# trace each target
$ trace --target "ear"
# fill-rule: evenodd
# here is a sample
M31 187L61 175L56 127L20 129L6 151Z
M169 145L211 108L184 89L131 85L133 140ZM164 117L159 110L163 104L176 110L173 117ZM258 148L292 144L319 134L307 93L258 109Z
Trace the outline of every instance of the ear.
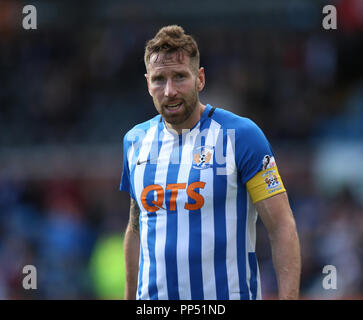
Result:
M202 66L200 69L199 67L197 78L197 88L198 92L202 91L205 85L205 74L204 69Z
M149 76L146 72L144 75L146 79L148 90L148 91L150 95L151 97L152 95L150 89L149 80Z

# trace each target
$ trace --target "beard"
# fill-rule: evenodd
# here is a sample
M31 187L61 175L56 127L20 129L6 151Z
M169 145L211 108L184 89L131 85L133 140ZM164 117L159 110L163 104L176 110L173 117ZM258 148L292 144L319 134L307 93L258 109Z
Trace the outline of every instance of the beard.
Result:
M162 116L165 121L170 124L175 125L180 125L187 121L196 108L198 101L198 92L195 86L193 91L189 94L181 99L176 99L182 102L181 109L174 113L169 111L168 110L165 105L169 103L167 102L162 104L157 101L153 98L155 106L157 110Z

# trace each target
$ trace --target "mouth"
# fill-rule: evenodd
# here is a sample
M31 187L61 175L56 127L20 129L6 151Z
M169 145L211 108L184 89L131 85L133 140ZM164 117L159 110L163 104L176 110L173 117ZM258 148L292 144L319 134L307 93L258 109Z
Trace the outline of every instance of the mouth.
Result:
M180 103L177 103L165 105L165 109L172 113L175 112L179 111L181 109L183 102L178 102Z

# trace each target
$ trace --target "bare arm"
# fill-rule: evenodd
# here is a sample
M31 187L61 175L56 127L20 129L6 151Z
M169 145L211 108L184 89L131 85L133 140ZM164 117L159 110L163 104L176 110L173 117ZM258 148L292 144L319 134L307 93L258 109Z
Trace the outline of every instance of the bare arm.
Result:
M288 198L286 193L282 193L270 198L257 202L256 207L262 221L267 229L271 245L273 262L277 278L278 288L278 295L279 299L299 299L299 293L301 266L300 247L295 222L289 203Z
M129 222L125 234L124 244L125 260L126 281L125 292L125 299L130 300L135 300L136 298L137 282L139 262L140 239L139 230L139 219L140 211L138 206L136 202L133 198L130 198L130 213Z

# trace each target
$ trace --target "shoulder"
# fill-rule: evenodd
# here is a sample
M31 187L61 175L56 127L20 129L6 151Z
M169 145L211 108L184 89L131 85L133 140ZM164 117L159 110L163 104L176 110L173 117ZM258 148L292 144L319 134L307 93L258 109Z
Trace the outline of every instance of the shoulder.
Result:
M246 137L250 137L256 135L262 134L262 131L256 123L252 120L248 118L240 116L230 111L220 108L216 108L213 114L212 119L218 123L224 129L234 129L236 133L236 136Z
M248 118L237 115L224 109L216 108L212 118L221 125L225 134L230 137L232 144L234 145L235 155L240 168L245 167L245 162L251 159L257 163L260 164L264 156L272 154L271 151L271 147L265 135L258 125L255 122Z
M126 133L124 136L124 144L140 141L146 134L149 130L159 125L161 116L157 115L151 119L136 125L128 131Z

